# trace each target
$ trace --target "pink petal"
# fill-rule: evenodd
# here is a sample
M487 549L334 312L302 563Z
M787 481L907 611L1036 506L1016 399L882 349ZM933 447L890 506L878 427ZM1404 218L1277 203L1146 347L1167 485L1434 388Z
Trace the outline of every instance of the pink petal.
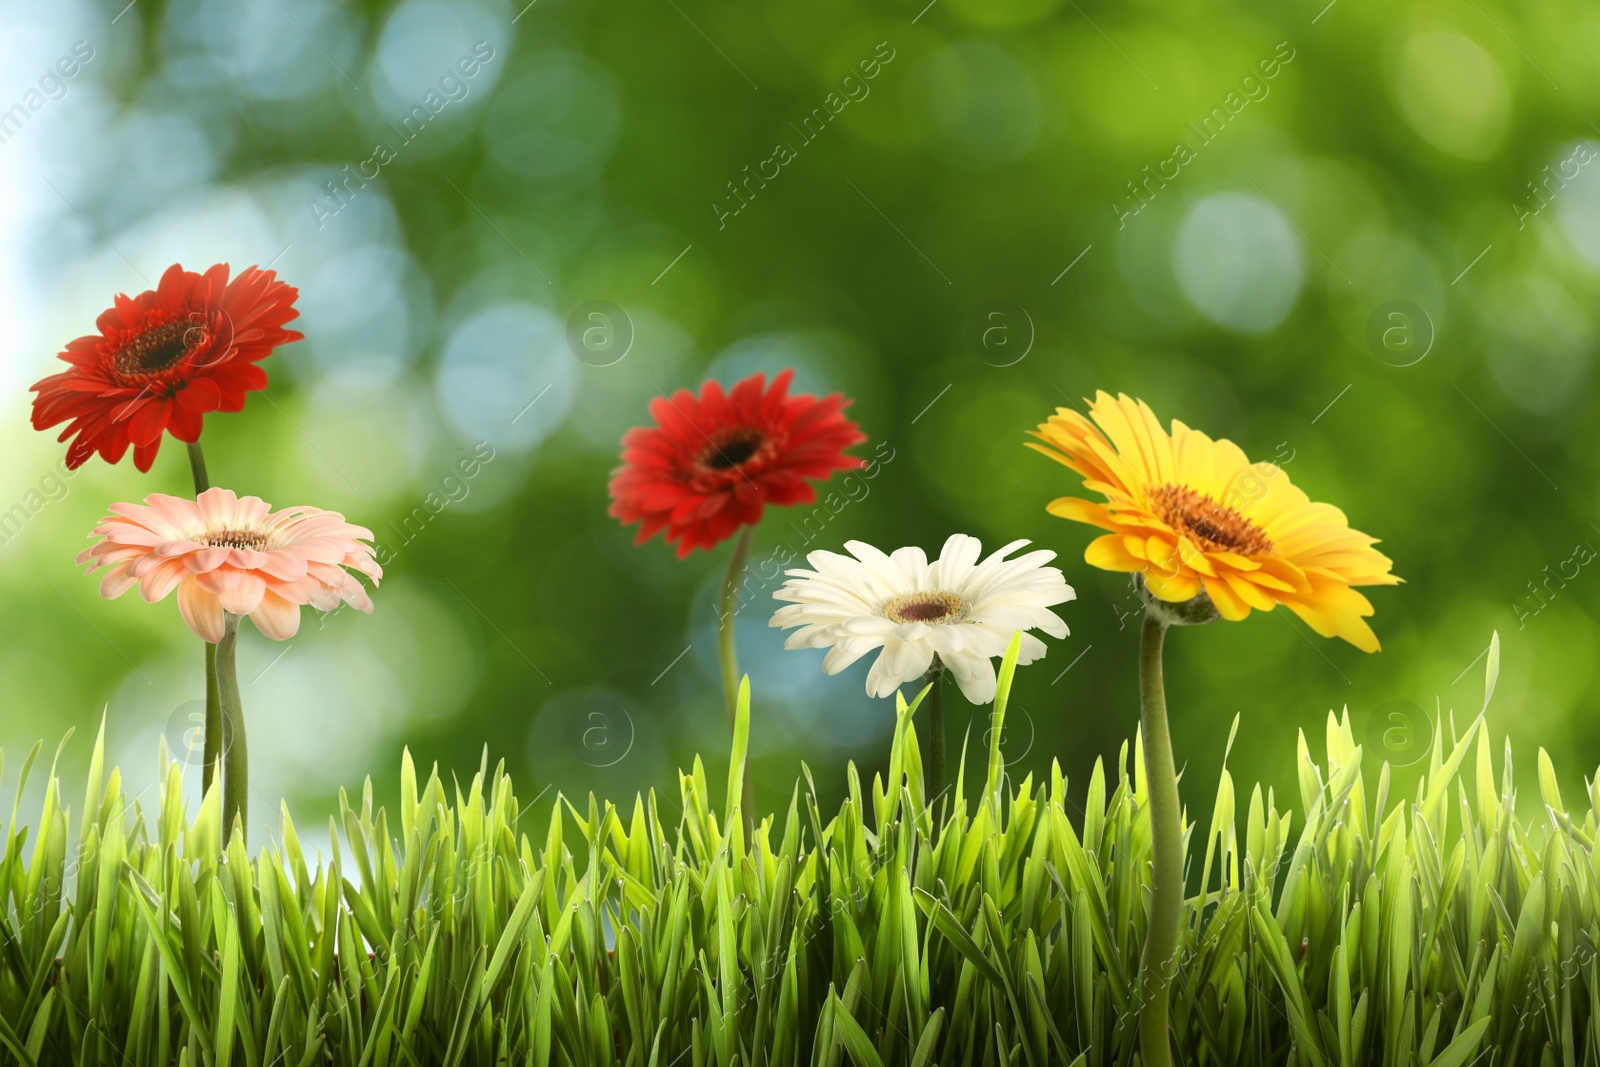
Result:
M232 550L226 547L196 547L198 548L186 557L186 564L192 572L201 573L210 572L222 567L229 560Z
M343 590L342 598L352 606L368 614L374 614L374 605L367 591L357 582L353 581Z
M301 619L300 607L269 590L264 593L256 610L249 615L259 631L273 641L283 641L293 637L297 633Z
M237 512L245 526L258 526L264 523L269 517L271 513L271 507L259 497L249 496L239 499Z
M306 575L298 579L290 582L274 581L270 586L278 595L298 604L314 604L317 598L329 595L329 587L314 576ZM337 594L335 590L332 594L333 602L337 603Z
M312 560L308 565L308 573L328 585L335 587L341 587L347 582L353 580L348 572L336 563L326 563Z
M128 565L129 572L135 577L142 578L145 574L164 563L174 563L181 567L182 560L165 560L158 555L147 553L140 553L138 556L130 559Z
M126 522L108 522L96 529L95 536L105 537L119 544L149 548L154 548L171 540L167 536L137 524Z
M226 566L210 571L196 573L195 577L201 588L213 594L219 595L237 587L243 579L245 572L237 568Z
M279 549L266 553L266 561L261 565L261 569L273 577L288 582L295 582L307 575L307 561L292 551Z
M231 550L230 562L235 566L247 570L258 570L263 568L267 559L266 553L253 549L242 549L236 548Z
M124 503L112 504L109 510L132 524L163 535L164 539L181 537L184 528L173 525L165 516L149 506Z
M201 494L197 499L197 506L207 527L214 530L225 529L238 526L238 498L233 491L219 487L214 487Z
M219 594L219 599L223 609L233 614L244 615L252 614L259 606L266 591L265 581L260 575L252 572L242 572L240 580L236 586Z
M117 566L107 571L101 579L100 588L101 595L107 599L115 599L119 597L136 583L138 579L127 573L126 566Z
M188 575L188 571L181 561L169 560L145 571L140 577L140 591L145 601L151 603L159 602L171 593Z
M347 553L346 545L336 540L319 537L305 540L296 540L286 547L310 562L329 564L341 563Z
M139 548L120 546L110 542L100 542L81 553L77 559L78 564L86 564L93 561L95 568L104 567L144 557L149 554Z
M178 591L178 605L185 621L195 633L208 643L215 644L220 642L225 632L224 612L217 597L201 589L196 581L191 577L180 584Z
M165 523L169 538L180 539L204 524L202 512L194 501L163 494L152 494L146 498L146 503L159 519Z

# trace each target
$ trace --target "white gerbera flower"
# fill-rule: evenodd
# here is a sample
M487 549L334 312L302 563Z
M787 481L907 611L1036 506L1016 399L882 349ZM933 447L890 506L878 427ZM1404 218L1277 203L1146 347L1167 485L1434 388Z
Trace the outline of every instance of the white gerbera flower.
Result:
M806 559L815 570L789 570L790 580L773 596L791 603L774 613L770 626L798 629L786 638L785 648L828 648L823 670L835 675L872 650L882 648L865 682L869 696L887 697L928 670L935 654L956 680L966 698L975 705L992 702L997 688L993 658L1002 655L1015 632L1023 631L1019 663L1027 664L1046 655L1045 644L1026 630L1037 629L1059 638L1069 633L1066 623L1048 608L1076 598L1059 568L1044 566L1056 553L1042 549L1008 560L1005 556L1030 542L1015 540L979 563L981 544L975 537L957 534L946 540L939 558L930 564L921 548L903 547L889 555L861 541L846 542L851 556L825 551L811 552Z

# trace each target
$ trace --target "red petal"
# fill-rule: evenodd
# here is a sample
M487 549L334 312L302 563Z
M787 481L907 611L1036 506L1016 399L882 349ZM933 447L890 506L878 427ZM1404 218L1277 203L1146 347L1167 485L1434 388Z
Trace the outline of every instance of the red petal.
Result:
M129 437L140 450L154 442L158 442L170 419L173 405L173 401L162 398L150 398L126 418Z
M139 445L135 447L134 460L136 468L143 473L148 473L160 447L161 437L158 435L153 442L146 445ZM121 459L120 450L116 458Z

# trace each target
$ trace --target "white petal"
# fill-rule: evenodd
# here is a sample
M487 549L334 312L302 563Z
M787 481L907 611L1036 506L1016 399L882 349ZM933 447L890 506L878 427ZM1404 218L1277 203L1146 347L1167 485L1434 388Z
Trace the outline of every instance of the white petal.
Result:
M964 697L971 703L978 705L989 704L995 699L997 685L997 679L992 660L986 657L963 655L948 663L951 673L955 677Z
M1023 632L1020 645L1018 661L1019 665L1026 665L1045 657L1048 650L1046 644L1030 633Z
M828 647L835 643L835 638L831 632L832 628L826 624L813 624L802 627L786 636L784 648L791 650L814 647Z
M981 553L981 542L976 538L963 534L953 534L945 542L939 558L928 567L928 589L938 591L959 592L968 581Z
M999 605L973 611L969 618L969 622L1012 630L1039 629L1055 637L1065 637L1068 632L1065 622L1046 608L1029 605L1014 606L1010 605Z
M823 667L825 673L831 676L839 673L850 666L866 654L881 646L881 642L869 640L850 640L839 644L830 649L824 658Z
M924 644L892 640L885 643L883 651L874 663L867 681L867 690L870 695L881 698L891 696L900 685L916 679L926 672L932 660L933 650Z
M879 615L866 615L846 619L839 623L838 627L841 632L852 635L870 635L886 637L895 632L898 624Z
M931 628L925 639L931 648L948 664L950 657L966 652L968 648L967 634L977 634L977 628L963 625L946 625Z
M895 570L895 586L899 592L921 592L928 590L928 562L925 554L920 547L908 546L896 550L889 558Z

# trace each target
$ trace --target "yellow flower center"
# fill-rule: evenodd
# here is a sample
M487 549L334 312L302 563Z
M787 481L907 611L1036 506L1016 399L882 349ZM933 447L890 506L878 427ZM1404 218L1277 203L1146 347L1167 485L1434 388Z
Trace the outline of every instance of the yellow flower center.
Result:
M1230 552L1244 556L1268 554L1273 550L1273 542L1257 525L1234 509L1218 502L1187 486L1164 485L1149 491L1149 503L1155 514L1181 535L1187 534L1205 550Z
M940 592L928 592L901 595L890 600L881 608L883 616L897 623L919 622L931 625L958 622L965 618L968 609L962 598L952 593Z
M244 529L207 530L192 539L207 547L223 547L244 550L268 551L275 546L275 538L267 532Z

